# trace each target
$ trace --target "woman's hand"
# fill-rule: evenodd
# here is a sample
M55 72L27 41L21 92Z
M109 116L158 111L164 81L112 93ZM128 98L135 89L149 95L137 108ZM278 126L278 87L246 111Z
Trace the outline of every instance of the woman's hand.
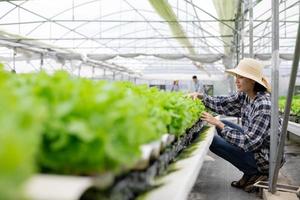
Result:
M194 92L192 93L188 93L190 94L186 95L194 100L198 98L198 99L202 99L203 98L203 94L198 92Z
M216 127L221 129L221 131L224 127L224 124L219 120L214 117L210 114L206 112L203 112L202 115L201 119L204 121L208 122L208 123L216 126Z

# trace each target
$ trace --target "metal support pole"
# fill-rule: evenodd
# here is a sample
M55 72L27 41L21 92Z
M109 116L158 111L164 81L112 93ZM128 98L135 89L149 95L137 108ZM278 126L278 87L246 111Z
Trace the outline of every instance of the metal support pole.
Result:
M285 106L284 117L283 121L282 130L280 137L276 159L276 165L273 177L273 179L275 183L277 182L278 174L280 166L284 151L285 139L287 131L288 122L289 118L291 104L295 85L298 69L299 65L300 51L300 22L298 25L298 30L296 42L296 46L294 52L294 57L292 66L290 79L289 86L286 103ZM300 20L300 15L299 17L299 22Z
M106 69L103 69L103 78L105 81L106 77ZM114 77L114 73L113 71L113 75Z
M233 76L227 76L227 78L229 85L229 92L228 90L229 94L230 94L234 93L235 89L235 85ZM225 67L229 68L228 67L232 68L235 64L233 60L234 59L233 57L233 53L232 53L229 58L226 59L225 63L227 66Z
M95 78L95 66L92 66L92 78Z
M276 155L278 143L278 129L279 121L278 114L279 116L278 109L278 91L279 83L278 85L279 71L279 0L272 0L272 76L271 80L272 86L272 92L271 99L272 103L271 110L271 119L270 146L270 158L269 162L270 166L269 171L269 190L272 194L276 192L276 183L277 179L273 179L274 175L276 163Z
M249 57L252 58L254 57L253 52L253 0L249 0Z
M16 67L15 64L16 58L15 60L17 53L16 48L13 48L13 71L16 71Z
M240 58L240 32L239 23L239 19L237 19L236 24L236 29L238 33L236 35L236 65L238 65Z
M40 64L40 70L43 70L44 61L44 57L42 53L41 55L40 59L41 57Z
M82 64L81 62L78 69L78 77L82 76L81 75L81 72Z
M240 16L244 14L241 10L243 10L242 7L243 7L242 2L243 1L240 1L238 9L239 10L236 16L235 25L235 30L237 30L233 33L235 33L235 37L236 41L235 40L236 48L236 64L237 66L240 60L240 43L241 35L240 20ZM231 78L232 87L234 87L234 80L235 79ZM237 123L240 124L240 118L237 118ZM233 90L232 91L233 93Z
M244 15L245 9L245 3L246 2L242 1L241 9L240 22L240 34L241 50L241 57L243 60L244 56L244 48L245 50L244 43L244 38L245 34L244 29L245 19Z

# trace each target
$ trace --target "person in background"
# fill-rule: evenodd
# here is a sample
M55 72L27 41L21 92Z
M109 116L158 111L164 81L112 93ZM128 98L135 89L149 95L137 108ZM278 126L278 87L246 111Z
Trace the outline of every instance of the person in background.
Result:
M179 91L179 80L175 80L174 79L173 84L171 88L171 91Z
M231 186L245 190L243 191L251 192L255 191L253 184L260 180L267 180L269 169L270 142L271 106L271 100L270 95L271 89L270 85L262 73L263 69L263 65L256 60L249 58L243 58L235 69L226 70L226 72L236 77L235 83L237 87L237 92L228 96L218 96L214 97L196 92L189 95L194 99L199 97L206 106L218 114L237 117L241 117L242 127L236 124L225 120L218 120L210 114L205 112L202 116L202 120L206 121L211 124L216 126L217 132L213 139L210 150L217 155L226 160L244 173L240 180L231 182ZM280 135L282 127L282 119L279 119L278 133L271 133ZM282 158L282 165L285 158Z
M189 92L193 93L191 92L197 92L202 93L203 91L203 86L197 78L197 77L195 74L192 78L192 82L190 86L189 91Z

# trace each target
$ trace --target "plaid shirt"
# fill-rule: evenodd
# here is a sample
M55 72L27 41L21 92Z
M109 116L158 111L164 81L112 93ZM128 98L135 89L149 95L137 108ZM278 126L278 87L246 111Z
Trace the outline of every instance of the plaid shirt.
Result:
M220 133L223 138L228 142L242 149L246 152L253 152L256 163L260 172L264 173L268 173L269 165L270 134L271 114L271 103L270 94L263 92L258 92L254 100L250 100L250 98L244 93L240 92L229 96L224 96L212 97L205 94L204 93L203 102L207 107L220 114L230 116L241 117L242 125L243 132L237 130L225 125L224 129ZM278 134L281 134L282 123L280 118L279 125Z

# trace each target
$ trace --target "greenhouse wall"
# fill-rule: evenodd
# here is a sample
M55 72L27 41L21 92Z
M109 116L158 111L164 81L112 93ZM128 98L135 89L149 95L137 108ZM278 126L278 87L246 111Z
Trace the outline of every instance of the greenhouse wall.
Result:
M288 89L289 85L290 76L281 76L279 79L279 86L280 84L279 91L279 96L287 96ZM295 87L299 87L300 85L300 79L298 78L297 77Z

